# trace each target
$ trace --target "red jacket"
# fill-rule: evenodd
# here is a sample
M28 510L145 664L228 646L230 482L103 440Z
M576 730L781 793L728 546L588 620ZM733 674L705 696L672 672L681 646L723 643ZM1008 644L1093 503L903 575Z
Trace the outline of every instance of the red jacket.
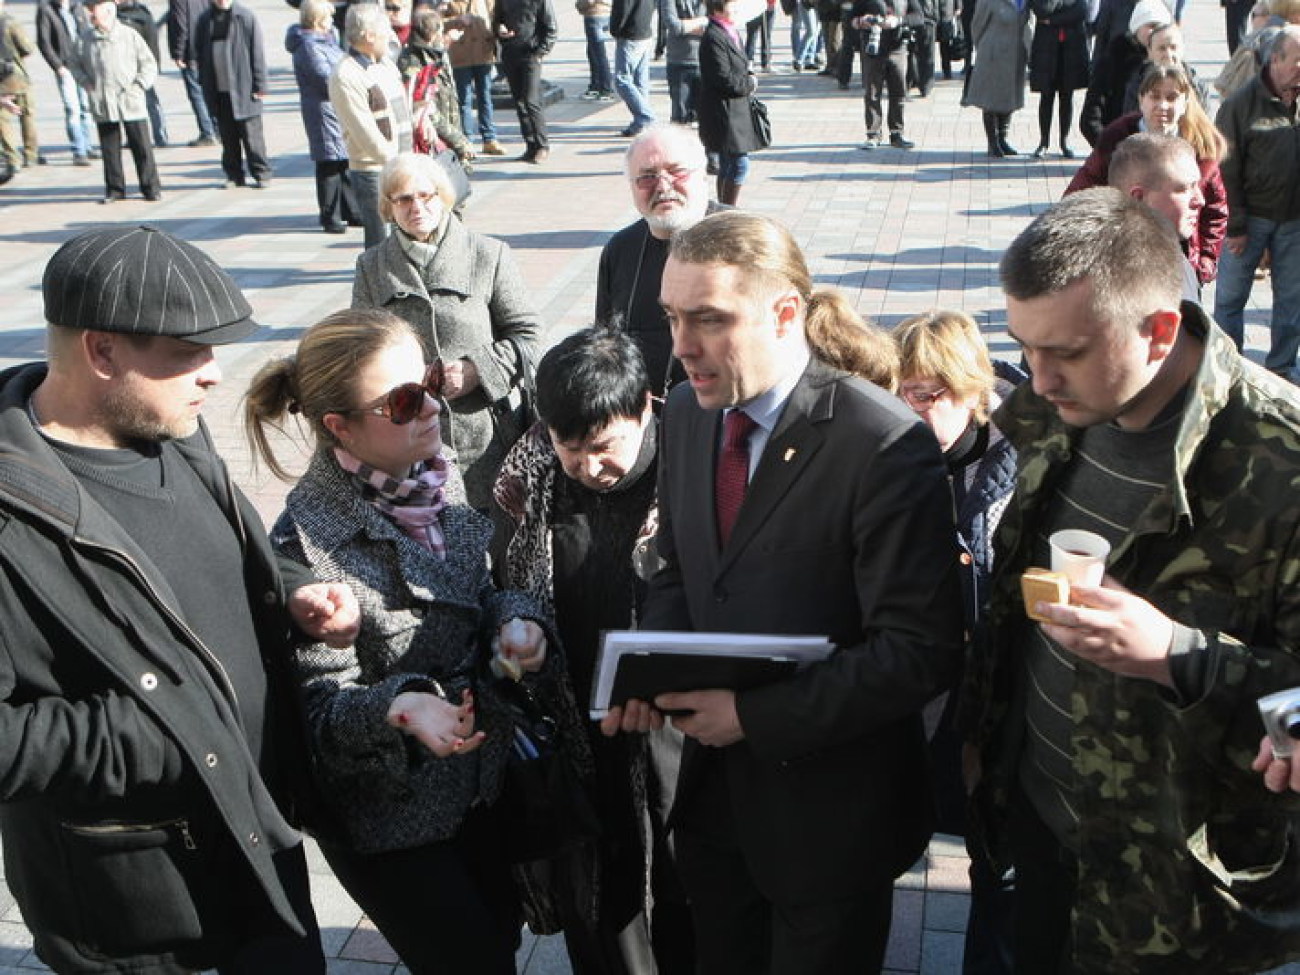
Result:
M1188 256L1202 285L1209 283L1216 277L1219 256L1226 233L1228 217L1228 202L1218 163L1211 159L1198 159L1202 175L1201 184L1204 201L1197 226L1188 242ZM1120 141L1139 131L1140 113L1135 112L1121 116L1103 130L1093 150L1067 187L1065 195L1089 188L1108 185L1108 171L1111 157Z

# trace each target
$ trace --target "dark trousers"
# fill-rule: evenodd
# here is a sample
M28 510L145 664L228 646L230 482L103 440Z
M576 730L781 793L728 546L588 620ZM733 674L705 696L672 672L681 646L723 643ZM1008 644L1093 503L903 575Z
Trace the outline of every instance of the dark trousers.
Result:
M521 917L517 894L496 833L510 824L491 825L492 812L471 814L455 837L445 841L387 853L361 854L322 841L321 849L338 879L389 942L413 975L515 975L514 957L519 941Z
M847 86L852 80L856 60L861 57L864 86L866 78L866 57L862 50L861 31L853 27L845 19L842 23L841 40L836 59L832 62L828 61L828 65L833 63L836 77L841 86Z
M865 78L866 82L865 103L866 130L869 138L879 138L882 133L882 121L887 124L890 135L902 135L904 126L903 102L905 95L905 78L907 63L907 50L905 46L901 46L896 50L888 54L865 58ZM888 103L887 117L882 116L882 97L887 94Z
M1253 5L1250 0L1229 0L1224 7L1226 38L1230 56L1234 53L1248 31L1250 10Z
M356 222L359 218L348 170L348 159L315 162L315 177L320 223L322 227Z
M120 198L125 195L125 177L121 159L123 131L133 159L141 192L144 196L157 196L162 190L152 151L148 119L121 122L96 123L101 147L106 196Z
M1074 855L1062 846L1022 795L1014 800L1008 832L1015 871L1014 944L1014 971L1019 975L1070 975L1070 917L1075 898L1077 869Z
M824 40L825 70L833 73L836 69L837 61L843 38L843 28L838 11L828 16L819 12L819 19Z
M311 902L307 866L303 847L299 845L275 855L275 864L278 876L292 906L305 931L305 936L301 937L286 933L271 935L254 932L258 925L280 922L258 917L258 913L269 914L269 908L253 909L248 905L261 903L255 896L239 906L239 915L228 922L250 929L232 955L215 966L220 975L266 975L272 971L280 975L324 975L326 968L317 922Z
M540 58L521 52L514 51L508 46L504 46L501 55L501 66L515 104L523 140L529 152L549 147L544 110L541 99L541 85L542 63Z
M775 9L765 9L763 13L746 23L745 51L747 59L753 65L757 53L763 70L769 69L771 64L771 37L775 14Z
M230 96L225 93L218 93L216 111L214 115L222 145L221 165L228 181L244 185L246 174L261 181L271 178L272 169L268 159L260 113L245 119L235 119Z
M671 122L678 124L688 124L696 121L696 107L700 82L700 70L698 64L683 64L667 63L665 69L669 90L671 106Z
M914 85L923 97L929 95L935 80L935 66L936 23L927 20L922 26L914 28L915 39L911 48L911 60L914 67Z

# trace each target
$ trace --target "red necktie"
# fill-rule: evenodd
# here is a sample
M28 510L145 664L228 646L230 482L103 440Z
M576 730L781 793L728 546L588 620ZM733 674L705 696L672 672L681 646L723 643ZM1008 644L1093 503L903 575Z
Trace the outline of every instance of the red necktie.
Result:
M740 409L730 409L724 419L724 433L722 449L717 463L715 485L715 497L720 546L725 547L734 525L747 488L749 471L749 436L758 424Z

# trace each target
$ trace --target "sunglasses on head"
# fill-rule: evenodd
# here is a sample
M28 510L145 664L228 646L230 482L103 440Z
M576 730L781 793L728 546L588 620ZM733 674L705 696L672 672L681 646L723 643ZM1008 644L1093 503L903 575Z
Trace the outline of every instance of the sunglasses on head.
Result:
M369 414L385 416L395 425L404 425L416 419L422 413L426 394L436 399L441 397L445 382L445 369L441 359L435 359L427 368L422 383L404 383L389 390L381 402L360 408L327 411L346 414Z

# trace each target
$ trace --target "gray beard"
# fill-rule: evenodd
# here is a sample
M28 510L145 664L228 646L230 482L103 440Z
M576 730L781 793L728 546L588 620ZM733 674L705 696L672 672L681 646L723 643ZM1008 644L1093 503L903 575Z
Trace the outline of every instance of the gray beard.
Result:
M706 214L708 203L707 199L697 206L689 202L668 214L664 215L653 214L646 217L647 224L656 236L669 236L693 226L701 220Z

